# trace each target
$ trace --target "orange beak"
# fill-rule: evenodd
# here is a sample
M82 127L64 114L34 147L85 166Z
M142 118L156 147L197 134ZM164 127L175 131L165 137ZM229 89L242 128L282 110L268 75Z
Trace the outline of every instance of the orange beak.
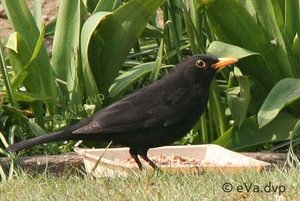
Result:
M220 70L224 68L229 65L231 65L237 62L239 60L237 59L232 57L229 57L225 58L218 58L219 61L213 65L214 68L218 70Z

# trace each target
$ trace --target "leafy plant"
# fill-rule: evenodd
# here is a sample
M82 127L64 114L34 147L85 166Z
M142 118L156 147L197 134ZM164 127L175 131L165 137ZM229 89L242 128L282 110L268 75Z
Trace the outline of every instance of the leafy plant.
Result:
M209 21L210 30L215 34L215 39L223 42L212 43L213 47L210 52L220 56L236 55L241 49L252 54L248 57L240 61L238 65L240 70L243 75L247 75L251 89L251 97L247 113L247 118L243 121L237 120L238 124L233 126L222 136L218 138L215 142L226 146L235 149L259 144L282 141L290 138L290 134L299 118L299 110L296 105L292 106L286 110L279 113L283 106L297 100L297 88L296 81L287 79L279 81L287 77L299 78L299 52L296 51L299 49L299 2L292 5L287 1L284 3L269 0L265 1L254 0L250 1L243 1L226 0L222 1L202 1L201 3ZM231 113L237 108L236 99L233 105L228 97L228 100ZM289 119L283 126L281 123ZM240 88L242 88L241 82L239 81ZM242 98L242 92L238 95ZM268 126L262 127L269 122ZM256 116L258 113L258 124ZM242 100L237 101L242 104ZM281 124L282 128L277 127ZM230 12L221 12L225 10Z
M7 14L15 30L9 37L5 45L7 52L7 60L2 55L2 83L1 88L4 98L2 117L8 117L6 131L15 126L18 131L14 135L22 139L60 128L86 117L94 111L117 100L126 94L160 78L171 68L190 54L209 53L219 57L234 56L240 60L234 68L222 70L212 84L210 100L207 108L189 136L178 143L216 143L232 149L264 149L266 144L271 147L285 145L291 137L290 133L294 130L294 139L297 139L298 132L296 128L300 113L298 86L300 71L299 63L300 42L299 37L300 25L299 2L293 4L289 1L268 0L264 1L256 0L243 1L231 0L192 0L188 1L178 0L132 0L124 2L119 0L70 0L60 1L58 17L47 26L43 25L40 8L39 0L35 0L34 18L24 0L1 0ZM52 53L48 52L43 42L49 35L54 38ZM8 65L12 65L12 71L7 71Z
M61 1L55 25L52 55L48 55L44 43L46 28L41 22L40 8L36 6L33 13L37 13L34 18L24 0L18 1L1 0L7 15L15 30L9 37L6 44L8 60L13 69L5 79L7 83L3 88L3 92L9 96L9 102L5 101L5 105L15 112L20 111L20 118L25 120L19 128L30 135L37 134L31 126L31 121L36 119L42 134L46 130L52 130L68 124L75 120L84 118L89 114L92 106L99 108L104 104L109 104L113 97L109 97L108 90L118 75L126 58L141 34L145 32L146 37L159 34L158 38L162 37L160 29L146 28L150 18L154 12L165 0L158 0L145 2L140 0L133 0L127 3L123 3L117 0L113 1L102 0L96 3L91 1ZM32 118L22 114L23 110L21 103L28 109L32 108ZM126 82L129 87L140 77L135 77L130 83ZM159 46L154 36L154 48ZM35 5L41 6L37 0ZM7 69L6 63L2 69ZM12 124L18 126L18 121ZM139 49L144 48L138 44ZM24 136L17 135L20 139ZM153 54L156 56L156 49ZM120 91L114 94L118 95Z

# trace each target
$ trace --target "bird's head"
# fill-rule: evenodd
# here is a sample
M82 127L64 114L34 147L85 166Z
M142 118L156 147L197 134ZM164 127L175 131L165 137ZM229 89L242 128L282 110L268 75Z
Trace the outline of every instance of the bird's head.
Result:
M236 58L230 57L223 58L219 58L209 55L194 55L186 60L181 64L181 68L184 72L185 75L188 79L196 81L197 80L205 80L209 82L210 82L216 72L228 66L229 65L236 63L238 61Z

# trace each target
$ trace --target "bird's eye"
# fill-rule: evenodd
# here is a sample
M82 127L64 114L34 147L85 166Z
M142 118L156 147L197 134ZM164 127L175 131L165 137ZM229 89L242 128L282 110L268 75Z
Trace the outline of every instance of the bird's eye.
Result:
M202 60L198 59L200 60L197 60L195 64L198 68L202 68L206 66L206 63Z

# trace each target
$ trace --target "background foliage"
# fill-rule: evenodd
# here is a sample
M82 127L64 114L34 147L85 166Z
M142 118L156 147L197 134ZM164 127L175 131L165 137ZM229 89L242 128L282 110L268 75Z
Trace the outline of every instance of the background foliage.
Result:
M300 30L299 1L259 0L146 0L68 0L60 1L58 17L46 27L41 18L39 5L30 11L25 0L1 0L9 19L15 30L9 37L2 40L1 51L1 101L0 122L2 147L0 153L6 154L3 148L15 140L19 141L49 132L71 124L88 116L94 111L106 106L135 90L160 78L171 68L189 55L203 53L213 54L220 57L233 56L239 59L239 63L231 69L225 69L213 80L208 107L191 132L183 139L176 143L216 143L231 149L240 150L285 149L293 138L292 146L297 147L299 139L300 57ZM45 150L49 153L63 152L72 150L73 143L55 144L46 147L42 146L31 149L27 153L34 154ZM44 41L48 37L54 37L52 52L47 51ZM40 1L36 0L36 6Z

